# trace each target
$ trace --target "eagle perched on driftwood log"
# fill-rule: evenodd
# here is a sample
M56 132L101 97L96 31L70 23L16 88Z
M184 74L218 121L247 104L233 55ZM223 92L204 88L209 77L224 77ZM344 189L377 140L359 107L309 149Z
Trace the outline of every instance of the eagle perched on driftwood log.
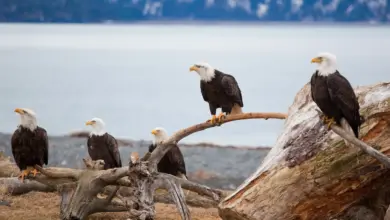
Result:
M177 145L175 143L175 146L168 151L162 158L157 165L157 168L159 172L167 173L184 179L187 179L186 173L186 169L184 159L182 153ZM165 129L160 127L158 127L154 129L150 132L154 135L154 139L153 142L149 147L149 152L152 153L159 143L168 139L169 137Z
M323 121L328 125L328 129L334 122L352 135L358 138L359 132L359 128L361 124L361 117L359 113L359 109L360 107L355 93L351 85L347 79L338 72L337 67L336 56L330 53L321 53L310 61L314 63L318 64L316 71L311 78L311 93L313 101L314 101L324 114Z
M35 113L31 110L26 108L16 108L14 111L20 115L21 122L17 129L14 132L11 138L11 143L12 153L15 161L17 165L21 171L19 178L23 181L25 177L29 175L30 172L32 172L34 177L39 172L33 167L36 165L43 166L43 164L48 165L48 138L47 133L45 129L37 125L37 121Z
M227 114L237 114L242 113L243 101L241 91L235 78L231 75L227 74L215 69L207 63L198 63L190 67L190 71L196 71L199 75L201 80L200 85L202 96L204 100L209 103L209 107L212 117L210 121L212 124L217 123L222 123L223 113ZM216 112L217 108L222 108L221 112L216 118Z
M87 140L88 152L92 160L104 160L104 169L108 169L112 168L121 167L122 165L120 154L118 147L118 144L116 140L112 135L108 134L105 130L105 124L103 120L99 118L94 118L89 121L85 123L93 128Z

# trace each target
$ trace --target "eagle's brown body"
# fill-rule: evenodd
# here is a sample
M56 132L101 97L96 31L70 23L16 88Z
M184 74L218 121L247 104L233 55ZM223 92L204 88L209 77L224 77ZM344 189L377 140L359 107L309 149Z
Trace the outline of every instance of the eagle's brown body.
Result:
M187 179L186 174L186 169L184 159L182 154L178 146L176 145L170 149L163 157L159 162L157 165L157 168L159 172L167 173L176 176ZM149 145L149 152L151 153L158 146L154 144Z
M211 81L206 82L206 81L201 80L200 86L202 95L204 100L209 103L210 113L215 116L217 108L221 108L226 115L231 114L235 114L242 113L243 101L240 89L237 82L234 77L228 74L223 73L217 70L213 70L215 74Z
M15 161L20 170L25 170L29 167L33 167L36 165L43 166L44 164L48 165L48 138L46 130L38 126L33 132L30 129L19 126L15 131L12 136L11 141L12 153Z
M89 156L90 156L92 160L104 160L105 164L103 169L108 169L122 166L119 149L118 148L118 144L115 138L106 132L104 135L92 135L88 138L87 143Z
M361 120L359 112L360 107L358 100L354 91L351 85L348 80L337 71L334 73L327 76L320 76L317 70L312 76L311 81L311 91L312 99L326 116L333 118L338 125L342 125L341 124L342 117L346 120L354 133L355 137L359 138L359 129L361 124Z

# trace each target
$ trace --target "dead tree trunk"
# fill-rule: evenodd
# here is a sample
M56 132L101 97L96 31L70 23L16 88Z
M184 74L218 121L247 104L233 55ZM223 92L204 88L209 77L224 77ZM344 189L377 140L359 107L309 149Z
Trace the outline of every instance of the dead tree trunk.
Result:
M222 219L237 220L324 220L336 218L340 219L383 219L386 209L389 204L390 186L390 171L379 161L363 152L355 145L345 146L343 139L332 131L328 131L318 117L317 108L310 95L310 86L306 85L297 95L289 111L284 130L273 147L256 172L241 185L238 189L219 204L219 212ZM390 83L382 83L374 86L361 87L356 89L361 107L361 114L366 119L360 130L360 139L364 142L385 154L390 154ZM353 215L364 215L364 218L357 218Z

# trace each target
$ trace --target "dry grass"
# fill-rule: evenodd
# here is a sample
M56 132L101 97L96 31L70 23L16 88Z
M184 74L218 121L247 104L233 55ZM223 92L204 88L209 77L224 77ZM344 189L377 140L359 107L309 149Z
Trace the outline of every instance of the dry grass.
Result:
M27 194L19 196L0 198L1 199L5 199L12 202L11 207L4 206L0 206L0 220L55 220L59 219L59 209L60 197L54 193L31 192ZM174 205L160 204L156 204L157 213L156 220L180 220L180 217ZM190 208L193 220L220 220L217 209ZM127 213L109 213L95 214L89 217L89 220L122 220L127 219Z

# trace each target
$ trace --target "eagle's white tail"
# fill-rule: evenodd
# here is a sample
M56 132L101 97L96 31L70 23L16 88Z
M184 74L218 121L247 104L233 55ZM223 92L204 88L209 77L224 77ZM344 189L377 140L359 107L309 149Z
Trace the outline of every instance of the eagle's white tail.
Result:
M234 106L233 106L230 114L232 115L237 114L242 114L243 113L242 109L238 104L234 104Z
M355 136L354 132L352 128L349 124L345 118L342 118L340 122L342 128L348 133L354 137L355 137ZM344 140L346 146L351 146L351 145L348 141Z

